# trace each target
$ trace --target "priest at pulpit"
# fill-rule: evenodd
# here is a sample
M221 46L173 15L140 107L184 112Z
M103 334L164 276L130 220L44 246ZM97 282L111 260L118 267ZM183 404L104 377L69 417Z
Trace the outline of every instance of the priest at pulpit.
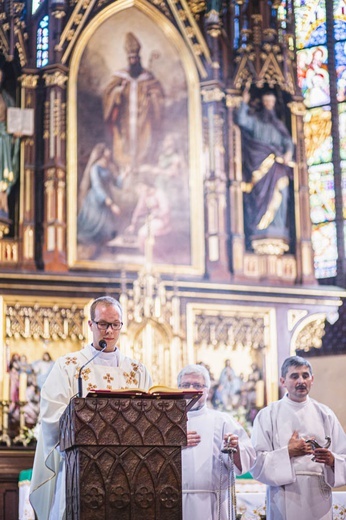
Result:
M93 341L82 350L63 356L56 361L41 390L40 427L34 462L33 473L31 484L30 501L35 511L38 520L63 520L65 516L66 501L65 478L65 468L64 454L60 452L58 445L59 439L59 420L73 396L85 397L88 392L96 389L112 391L121 388L132 388L136 387L148 390L152 383L151 377L148 371L141 363L123 355L119 349L118 343L122 322L122 308L117 300L109 296L103 296L93 301L90 310L90 317L88 324L91 330Z

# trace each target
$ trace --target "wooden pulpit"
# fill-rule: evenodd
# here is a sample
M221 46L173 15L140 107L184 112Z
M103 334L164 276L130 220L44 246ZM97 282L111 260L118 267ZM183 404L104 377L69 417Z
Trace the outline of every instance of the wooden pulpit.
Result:
M65 452L67 473L66 478L66 492L67 520L182 520L181 449L186 443L187 402L183 397L163 398L138 396L132 397L112 394L112 397L99 396L82 398L73 398L60 420L60 449Z

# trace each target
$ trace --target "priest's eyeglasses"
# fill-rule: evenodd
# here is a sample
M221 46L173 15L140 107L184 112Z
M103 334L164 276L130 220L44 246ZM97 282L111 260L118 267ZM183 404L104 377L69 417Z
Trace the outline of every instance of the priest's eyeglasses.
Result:
M179 387L184 389L188 389L191 387L196 390L202 390L202 389L207 387L207 385L203 385L199 383L187 382L179 384Z
M113 330L120 330L123 324L122 322L117 322L111 323L103 321L98 321L92 320L97 326L98 329L104 331L106 331L109 327Z

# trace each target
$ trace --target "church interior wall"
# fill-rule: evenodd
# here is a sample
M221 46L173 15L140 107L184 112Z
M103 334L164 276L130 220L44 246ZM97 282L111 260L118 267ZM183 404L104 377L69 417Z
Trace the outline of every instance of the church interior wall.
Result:
M344 428L346 428L346 410L342 395L345 395L346 389L346 381L344 368L346 361L346 356L343 355L325 357L317 356L309 358L313 368L315 381L314 381L311 392L311 397L329 406L335 412Z
M250 383L254 364L261 374L254 405L256 410L280 395L279 368L284 359L298 350L308 353L310 348L323 349L324 326L331 315L336 316L346 296L344 287L319 286L314 276L307 173L303 128L304 100L296 85L295 66L291 51L277 59L275 42L263 40L255 60L248 40L237 55L218 13L195 13L189 6L199 2L154 2L119 0L115 2L99 2L89 14L83 4L56 11L51 18L54 30L49 49L50 63L38 68L34 58L37 24L45 3L31 22L30 54L15 59L22 74L16 76L17 105L36 110L34 134L22 137L20 179L9 199L18 196L9 214L11 222L0 227L0 290L2 322L0 326L0 386L3 393L11 356L24 353L31 364L47 350L53 359L79 348L88 341L88 305L93 298L107 293L120 299L126 319L119 344L124 353L142 359L151 370L154 382L174 386L177 373L185 363L206 363L217 380L228 358L236 373ZM247 87L255 109L266 82L280 96L281 122L291 132L297 155L289 179L290 229L278 237L264 234L254 238L247 231L245 212L246 189L254 188L243 177L242 133L234 118ZM117 71L124 81L128 48L134 53L142 52L143 64L157 97L160 119L144 121L137 144L129 151L127 129L113 125L125 102L113 107L111 122L103 115L104 91L118 85ZM91 238L81 238L80 193L91 192L88 173L102 159L118 184L112 187L114 226L109 230L110 213L105 212L101 229ZM342 398L346 391L342 368L345 355L310 357L316 376L311 395L333 408L346 428L346 413ZM148 213L135 232L129 229L140 198ZM150 209L163 203L165 211L150 228L148 224L154 220ZM153 131L154 146L149 147L145 138ZM97 227L102 211L92 208ZM96 155L109 148L112 157ZM265 27L251 27L258 36ZM110 39L113 31L118 40Z

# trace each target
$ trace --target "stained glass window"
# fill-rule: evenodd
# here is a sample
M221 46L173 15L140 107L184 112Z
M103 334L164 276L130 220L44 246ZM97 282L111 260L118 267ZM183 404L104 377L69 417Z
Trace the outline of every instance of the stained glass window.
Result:
M42 0L33 0L32 3L32 14L34 14L37 10L41 4Z
M325 0L310 0L306 1L302 0L295 0L294 4L296 25L296 45L298 50L303 48L326 43L326 27L325 23L326 19L325 12Z
M305 143L308 166L332 161L332 145L331 130L332 126L331 121L331 113L329 105L312 109L308 111L305 117L305 124L304 128L305 136Z
M36 63L37 67L43 67L48 64L48 51L49 45L48 47L49 39L49 18L47 14L40 20L39 25L37 32L37 44L36 59Z
M336 277L337 247L335 213L335 199L334 174L332 160L332 124L330 102L330 79L328 69L328 60L327 43L331 38L335 38L335 76L337 83L337 100L339 104L339 117L340 151L342 162L344 208L346 204L346 4L345 0L334 0L334 35L327 35L326 14L326 2L331 0L294 0L294 9L296 29L297 66L298 80L307 110L305 118L305 138L309 175L309 183L312 229L312 240L315 264L315 274L318 279Z
M313 227L312 236L312 244L314 249L315 271L316 278L330 278L336 276L336 262L337 258L336 239L336 229L335 222L317 225Z

